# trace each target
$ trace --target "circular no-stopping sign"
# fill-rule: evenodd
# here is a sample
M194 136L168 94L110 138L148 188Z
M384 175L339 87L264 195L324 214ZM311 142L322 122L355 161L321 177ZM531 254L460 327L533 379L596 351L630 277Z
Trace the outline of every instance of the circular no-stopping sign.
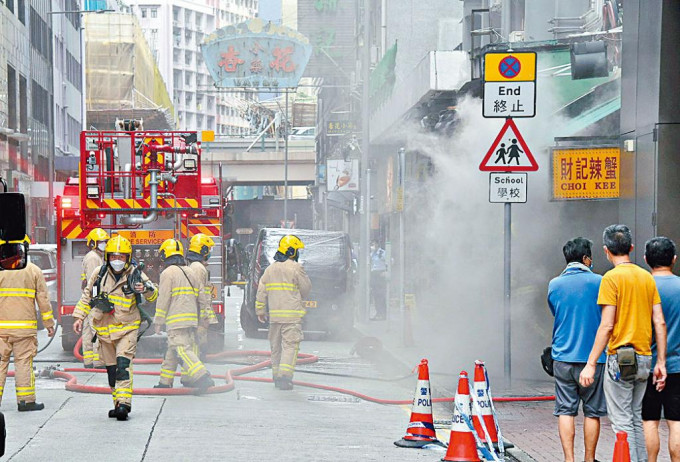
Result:
M510 79L515 78L519 74L521 69L521 65L520 60L513 56L507 56L500 61L499 66L499 71L503 77Z

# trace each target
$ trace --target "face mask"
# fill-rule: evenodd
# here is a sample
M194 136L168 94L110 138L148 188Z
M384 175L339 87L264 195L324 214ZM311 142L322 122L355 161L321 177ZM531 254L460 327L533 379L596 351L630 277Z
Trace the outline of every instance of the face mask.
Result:
M97 247L101 252L104 252L106 247L106 242L100 242Z
M119 272L123 270L125 266L126 262L124 261L116 260L112 260L114 261L109 261L109 264L111 267L115 272Z

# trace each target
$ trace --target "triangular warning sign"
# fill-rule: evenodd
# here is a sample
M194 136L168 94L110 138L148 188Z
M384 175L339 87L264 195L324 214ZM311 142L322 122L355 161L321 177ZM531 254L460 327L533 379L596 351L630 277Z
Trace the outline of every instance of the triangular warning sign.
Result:
M538 171L538 165L512 118L508 118L485 156L480 164L479 169L482 171L505 172L522 171Z

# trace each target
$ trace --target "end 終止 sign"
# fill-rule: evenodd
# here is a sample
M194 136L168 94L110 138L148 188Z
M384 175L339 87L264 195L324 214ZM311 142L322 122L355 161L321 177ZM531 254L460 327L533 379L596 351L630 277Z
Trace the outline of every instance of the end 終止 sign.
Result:
M487 118L519 117L534 117L536 112L536 52L530 52L512 53L508 52L489 52L484 55L483 116Z

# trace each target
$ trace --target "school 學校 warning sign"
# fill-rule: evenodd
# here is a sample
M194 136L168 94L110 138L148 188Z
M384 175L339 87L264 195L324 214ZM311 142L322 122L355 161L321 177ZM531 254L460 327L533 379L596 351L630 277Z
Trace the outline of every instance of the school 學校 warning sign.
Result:
M534 171L538 170L538 165L533 156L529 148L516 125L512 119L507 119L479 166L481 171L501 172L528 171Z

